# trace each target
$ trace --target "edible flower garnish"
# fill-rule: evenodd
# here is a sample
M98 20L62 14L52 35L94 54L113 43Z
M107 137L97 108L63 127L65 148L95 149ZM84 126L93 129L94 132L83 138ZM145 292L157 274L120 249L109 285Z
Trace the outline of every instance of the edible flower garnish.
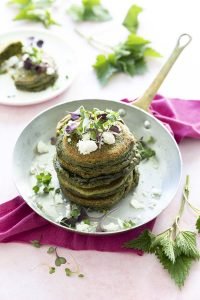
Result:
M74 134L78 136L78 140L77 147L80 148L80 147L85 148L84 143L91 147L85 151L84 149L79 149L80 154L87 154L101 148L104 143L109 144L115 144L115 135L119 134L121 130L119 124L119 122L123 123L118 112L115 112L109 109L103 111L96 108L90 111L81 106L77 111L69 113L69 118L65 124L65 133L67 136L74 135ZM89 143L90 140L91 146Z

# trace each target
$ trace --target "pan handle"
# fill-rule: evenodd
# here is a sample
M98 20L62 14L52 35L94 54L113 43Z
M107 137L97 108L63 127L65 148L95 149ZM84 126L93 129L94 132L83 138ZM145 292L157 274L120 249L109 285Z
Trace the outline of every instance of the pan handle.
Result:
M189 34L185 33L180 35L178 39L175 47L170 56L161 69L156 77L141 97L139 97L135 102L134 100L133 105L138 107L146 111L148 111L151 103L156 93L164 80L179 56L185 47L191 42L192 38Z

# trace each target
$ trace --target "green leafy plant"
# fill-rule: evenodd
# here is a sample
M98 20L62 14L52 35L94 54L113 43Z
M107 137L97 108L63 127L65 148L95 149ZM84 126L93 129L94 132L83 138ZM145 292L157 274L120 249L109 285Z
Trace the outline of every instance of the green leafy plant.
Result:
M48 172L42 172L35 176L37 181L35 186L33 186L33 190L36 194L40 192L47 194L51 191L54 190L54 187L50 186L51 181L52 179L52 175Z
M101 0L82 0L82 5L80 6L76 5L72 5L67 11L74 21L96 21L98 22L107 21L111 19L110 12L101 5Z
M146 60L147 57L160 57L161 55L152 48L148 46L151 42L139 36L132 32L125 41L125 42L121 43L113 48L113 52L107 55L101 54L97 56L95 64L93 66L96 72L98 78L101 84L105 85L113 74L122 72L127 74L131 76L138 74L142 74L146 71L147 67Z
M160 234L156 235L147 230L146 230L136 239L128 242L123 246L130 248L141 250L146 253L150 253L155 254L158 259L164 268L167 270L171 277L179 287L182 287L188 275L193 262L199 260L200 256L200 253L197 247L196 238L196 233L191 231L182 231L179 225L180 219L184 211L185 203L191 205L188 199L189 195L189 176L187 176L184 188L183 193L181 204L179 212L174 221L171 227L166 230ZM199 223L196 228L199 230ZM197 223L199 222L197 219Z
M52 25L58 25L58 23L53 19L52 14L50 9L55 0L13 0L9 1L9 4L17 5L19 9L19 13L15 16L14 20L27 20L36 22L40 22L47 28L51 26Z
M39 240L32 240L31 243L34 247L39 248L41 247L41 244Z
M142 12L142 8L136 5L132 5L128 11L128 12L123 22L123 24L130 32L135 33L136 33L139 24L138 21L138 15Z

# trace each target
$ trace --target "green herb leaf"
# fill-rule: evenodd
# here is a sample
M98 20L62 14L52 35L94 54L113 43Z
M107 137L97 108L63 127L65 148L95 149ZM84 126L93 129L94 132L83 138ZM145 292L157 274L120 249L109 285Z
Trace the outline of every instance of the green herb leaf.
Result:
M52 25L58 25L58 23L54 20L50 11L49 10L50 6L56 1L54 0L46 0L42 1L28 0L13 0L8 3L13 4L15 4L19 6L19 13L15 16L14 20L28 20L36 22L41 22L47 28Z
M131 228L135 226L136 224L131 220L124 220L123 223L123 228Z
M85 224L90 225L91 223L92 222L88 219L84 219L83 222Z
M36 185L32 188L33 190L36 194L38 193L40 188L38 187L40 186Z
M142 74L147 70L146 63L146 58L148 53L150 54L150 50L146 49L151 49L152 57L154 49L145 47L151 42L133 33L130 34L125 42L120 44L115 47L113 52L107 55L99 55L96 57L96 61L93 66L96 72L98 78L102 85L105 85L114 73L121 73L119 72L125 73L131 76L138 74ZM145 53L146 50L146 54Z
M142 159L147 159L147 160L152 157L156 155L156 152L148 146L147 147L147 143L146 143L142 140L140 140L138 144L138 150L140 154Z
M67 12L71 16L74 21L96 21L98 22L107 21L111 19L111 17L108 10L103 7L100 0L82 0L82 6L74 5L73 5L69 8Z
M73 273L69 268L65 268L66 277L67 276L69 276L70 277Z
M53 247L49 247L47 251L48 255L49 254L55 253L55 248Z
M189 273L193 260L193 258L185 255L178 256L175 261L174 264L161 250L156 252L156 255L160 262L163 266L169 273L171 277L179 287L182 287Z
M61 265L66 263L67 262L65 258L63 257L61 257L57 256L55 261L55 265L57 266L61 266Z
M196 234L195 232L187 231L182 231L180 232L179 232L176 238L176 242L177 246L181 251L182 253L186 255L194 258L199 259L200 255L198 248L197 250L196 238Z
M55 273L55 269L56 271L55 267L49 267L49 274L51 274Z
M148 47L144 50L144 55L145 57L149 56L154 57L158 57L158 58L163 56L158 52L152 48Z
M161 248L165 255L174 263L175 261L175 243L171 235L171 230L166 230L166 231L162 233L155 237L154 241L152 242L151 249L157 249L157 247Z
M199 234L200 232L200 216L198 216L198 218L196 222L196 228L198 231Z
M151 249L152 243L155 237L149 230L144 230L139 236L139 237L124 244L125 247L127 248L131 248L143 251L144 252L150 253L151 251Z
M39 248L41 247L40 241L36 240L32 240L31 243L34 247Z
M132 5L128 11L128 12L123 22L123 24L130 32L135 33L136 33L139 24L138 23L138 15L142 12L142 8L136 5Z

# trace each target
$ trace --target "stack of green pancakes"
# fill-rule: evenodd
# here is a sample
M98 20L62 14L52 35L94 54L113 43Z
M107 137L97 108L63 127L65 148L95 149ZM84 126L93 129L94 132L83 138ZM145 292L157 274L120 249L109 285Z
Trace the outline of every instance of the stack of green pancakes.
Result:
M80 137L78 134L66 135L66 131L62 129L59 133L56 146L56 154L54 158L54 165L60 185L62 191L65 197L74 203L96 209L104 209L109 208L120 201L128 192L138 184L139 175L138 173L137 166L141 159L137 149L137 141L126 125L120 121L116 120L115 125L119 128L119 132L115 136L115 143L111 144L104 143L94 151L88 154L81 154L77 146ZM70 117L68 116L64 119L66 124Z

